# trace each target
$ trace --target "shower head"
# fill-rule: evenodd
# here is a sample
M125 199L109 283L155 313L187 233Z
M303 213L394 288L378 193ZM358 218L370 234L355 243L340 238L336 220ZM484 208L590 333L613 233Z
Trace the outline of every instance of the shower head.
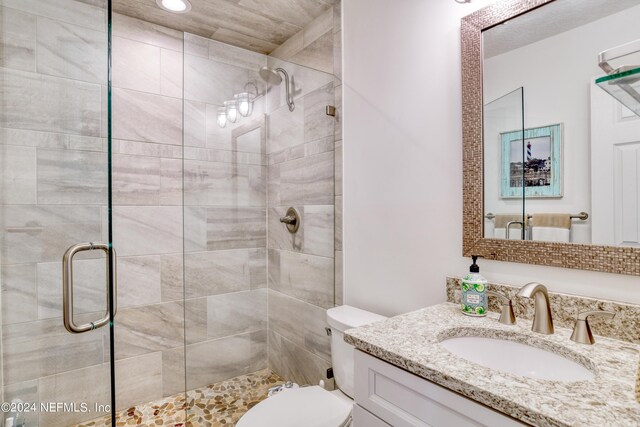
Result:
M277 70L270 68L265 66L260 69L259 74L262 79L266 82L273 85L278 85L282 83L282 78Z
M276 86L281 84L284 76L286 91L286 100L290 111L294 111L295 106L292 94L293 93L291 81L288 72L282 68L277 68L273 69L265 66L259 70L259 74L262 79L269 84Z

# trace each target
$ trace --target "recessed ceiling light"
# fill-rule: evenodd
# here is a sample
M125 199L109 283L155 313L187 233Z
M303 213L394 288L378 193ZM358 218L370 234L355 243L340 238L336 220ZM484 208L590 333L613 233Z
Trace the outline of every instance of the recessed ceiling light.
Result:
M190 11L192 6L188 0L156 0L156 2L159 6L165 10L176 13L186 13Z

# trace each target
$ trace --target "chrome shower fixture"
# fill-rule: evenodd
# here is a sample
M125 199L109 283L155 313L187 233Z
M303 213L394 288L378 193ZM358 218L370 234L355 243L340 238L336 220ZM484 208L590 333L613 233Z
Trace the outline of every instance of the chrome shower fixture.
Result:
M273 69L268 67L262 67L259 72L260 76L263 80L269 84L279 86L282 82L282 78L280 74L284 75L286 92L287 103L290 111L294 111L295 106L292 94L291 83L288 72L282 68L277 68Z

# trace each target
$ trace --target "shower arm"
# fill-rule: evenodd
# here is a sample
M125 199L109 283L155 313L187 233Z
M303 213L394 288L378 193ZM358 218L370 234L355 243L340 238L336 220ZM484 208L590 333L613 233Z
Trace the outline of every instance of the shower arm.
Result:
M289 75L285 69L281 68L277 68L274 70L283 74L285 78L285 84L287 103L290 111L293 112L295 108L293 97L291 93L291 87L290 89L291 84L290 80Z

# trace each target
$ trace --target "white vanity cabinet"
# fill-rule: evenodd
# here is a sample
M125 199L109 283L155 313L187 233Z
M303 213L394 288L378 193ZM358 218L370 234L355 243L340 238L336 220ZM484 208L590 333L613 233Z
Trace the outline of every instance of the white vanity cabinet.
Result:
M353 427L402 427L427 426L440 427L493 426L506 427L527 425L449 390L358 350L355 350L355 405L353 415Z

